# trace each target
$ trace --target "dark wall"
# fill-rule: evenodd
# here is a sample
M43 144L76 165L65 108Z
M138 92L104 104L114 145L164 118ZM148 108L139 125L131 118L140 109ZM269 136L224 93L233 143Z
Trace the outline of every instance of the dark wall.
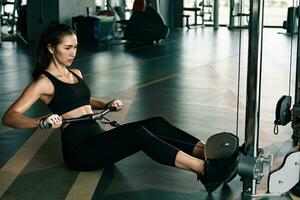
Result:
M90 7L93 12L95 12L96 8L95 4L95 0L72 0L71 2L66 0L27 0L28 9L27 13L27 33L29 42L36 39L40 32L46 28L50 22L56 20L62 23L66 24L71 25L71 18L80 15L87 15L87 7Z
M27 18L27 30L28 40L35 40L37 36L50 22L54 20L58 20L59 13L58 12L58 1L56 0L51 0L47 1L41 0L28 0L27 3L28 7Z

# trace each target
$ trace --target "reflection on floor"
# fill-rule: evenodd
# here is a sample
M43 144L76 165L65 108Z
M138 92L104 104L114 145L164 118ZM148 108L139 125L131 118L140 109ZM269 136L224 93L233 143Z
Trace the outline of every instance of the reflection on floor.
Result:
M242 31L241 61L240 68L241 73L238 120L237 119L237 108L239 52L239 31L230 31L226 28L221 28L217 31L207 27L203 29L178 30L171 33L168 40L153 46L139 46L99 44L80 44L78 55L73 67L81 70L94 96L108 100L114 98L122 99L126 107L122 113L113 113L108 117L116 119L121 123L129 122L159 115L164 117L177 126L204 140L215 133L226 131L238 134L242 143L244 138L247 53L248 38L246 29ZM0 126L0 196L4 199L116 199L217 199L241 199L242 183L238 177L209 196L201 183L196 181L196 176L189 172L160 165L151 160L141 152L104 169L93 172L78 172L69 170L63 162L61 155L59 131L49 130L45 131L35 130L16 130ZM277 33L278 29L266 29L264 35L260 131L260 147L275 155L275 166L279 166L285 154L292 150L291 132L291 126L281 127L279 135L273 135L273 124L276 101L289 91L289 61L290 37ZM0 112L1 116L14 99L18 97L23 89L30 81L30 74L34 64L33 57L33 45L24 46L9 42L3 42L0 47ZM41 103L37 103L28 113L31 116L42 116L49 112ZM266 177L257 188L263 193L266 189ZM271 197L263 199L292 199L288 194L282 197ZM292 78L296 74L293 67ZM295 91L292 84L291 91Z

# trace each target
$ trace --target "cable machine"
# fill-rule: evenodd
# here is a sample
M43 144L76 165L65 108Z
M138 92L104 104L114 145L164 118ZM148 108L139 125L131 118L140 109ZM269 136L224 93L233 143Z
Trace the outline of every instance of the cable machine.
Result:
M248 62L247 83L246 109L245 130L245 139L244 154L241 154L240 160L238 166L238 174L242 177L243 185L243 189L242 194L245 196L255 197L262 196L278 196L299 185L300 175L300 154L299 150L292 152L285 156L284 161L281 167L274 171L271 171L271 167L273 162L273 155L264 156L262 149L258 149L259 135L261 82L262 58L262 47L264 1L262 0L250 0L249 30ZM293 108L293 117L292 126L294 131L293 138L299 144L300 122L300 70L300 49L299 40L300 36L298 32L296 84L295 104ZM268 192L264 194L257 194L256 187L260 182L263 176L263 171L264 165L268 165L270 171L268 179Z
M299 149L290 153L285 156L283 164L277 169L273 171L271 169L273 162L273 155L264 155L263 150L258 147L259 141L260 113L260 109L262 62L263 28L264 4L264 0L250 0L249 31L248 54L247 73L247 83L245 129L245 144L243 147L238 164L238 173L242 178L243 186L242 195L252 197L279 196L293 188L298 191L296 195L300 196L300 153ZM223 158L233 153L238 147L238 139L233 134L225 133L216 134L208 139L205 151L209 158ZM295 144L299 144L300 132L300 25L298 30L297 56L296 75L295 103L293 107L291 121L292 119L293 139ZM268 185L268 189L267 193L261 194L257 194L257 184L259 184L263 176L263 170L265 165L269 166ZM288 111L289 107L283 109L279 109L279 115L285 116L284 112ZM112 125L116 125L115 121ZM300 24L300 17L298 19Z

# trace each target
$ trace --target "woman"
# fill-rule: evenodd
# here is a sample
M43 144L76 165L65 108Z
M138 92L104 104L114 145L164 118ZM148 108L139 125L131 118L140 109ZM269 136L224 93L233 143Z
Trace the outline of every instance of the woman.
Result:
M57 23L49 26L40 36L37 47L37 58L36 67L33 73L33 82L27 86L20 97L13 103L4 115L2 119L3 124L15 128L28 128L39 127L42 129L49 127L50 123L52 128L61 128L62 150L64 160L70 169L77 170L93 170L98 169L116 162L141 150L157 162L174 167L194 172L206 187L207 191L211 192L219 186L233 177L236 169L236 165L237 155L227 159L217 160L205 160L203 150L205 144L200 140L175 127L162 118L156 117L123 125L108 131L101 129L98 124L94 121L77 122L69 124L63 124L62 119L74 118L92 114L94 109L104 109L108 107L113 107L118 111L122 110L123 106L121 101L117 100L107 103L91 97L90 90L84 82L81 72L77 69L68 69L75 57L77 49L77 40L76 33L66 25ZM45 118L41 119L29 117L24 114L37 100L43 101L49 108L53 114ZM169 139L174 137L176 140Z

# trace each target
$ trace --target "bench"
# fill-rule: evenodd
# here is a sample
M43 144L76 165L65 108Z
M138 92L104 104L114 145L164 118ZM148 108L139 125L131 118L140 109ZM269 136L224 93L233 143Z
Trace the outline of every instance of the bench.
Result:
M190 29L189 23L189 19L190 15L182 15L183 18L185 18L185 24L188 29Z

